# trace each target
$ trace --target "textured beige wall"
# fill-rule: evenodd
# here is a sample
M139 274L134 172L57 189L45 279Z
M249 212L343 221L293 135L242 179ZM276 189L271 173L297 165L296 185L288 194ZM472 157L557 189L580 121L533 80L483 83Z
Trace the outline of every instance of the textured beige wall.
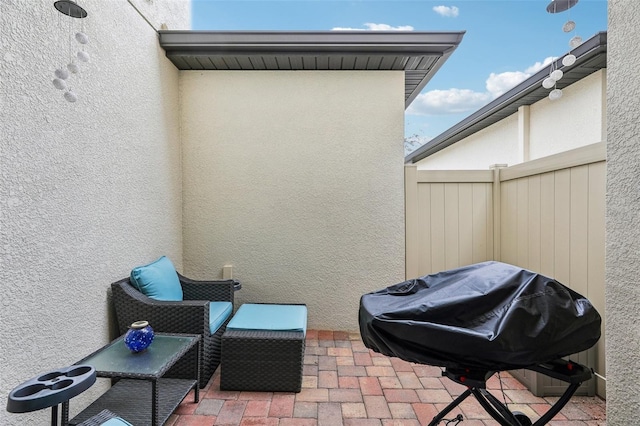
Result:
M640 417L640 309L640 282L638 278L640 273L640 75L637 71L640 67L640 2L628 0L609 0L609 10L607 96L608 115L607 146L606 272L607 336L607 425L622 426L638 424Z
M518 144L518 114L516 113L420 161L415 165L421 170L488 170L491 165L498 164L507 164L512 165L521 162Z
M606 126L606 105L605 98L606 70L600 70L565 88L561 99L552 101L547 98L537 102L531 106L530 113L531 126L530 131L530 159L537 159L582 146L603 141L603 130Z
M90 15L82 21L74 20L72 30L81 24L90 38L91 63L83 65L79 80L73 86L80 99L71 105L51 83L56 66L67 64L69 19L55 11L52 1L2 0L0 14L0 279L2 286L0 317L0 400L5 401L10 390L25 380L52 369L70 365L109 341L111 315L106 294L111 282L127 275L131 267L166 253L181 264L181 175L178 112L178 72L158 46L157 34L125 0L87 0L80 2ZM26 414L11 414L2 409L0 413L0 425L49 425L49 410ZM72 414L105 389L104 378L71 403ZM188 2L174 3L169 14L177 25L190 25ZM155 8L165 7L167 3L155 1Z
M403 72L266 72L183 72L181 78L184 170L184 249L185 271L197 277L220 276L223 265L233 264L235 277L242 281L243 289L237 295L238 302L288 302L307 303L309 310L309 327L339 330L356 330L359 296L403 280L404 259L403 196Z

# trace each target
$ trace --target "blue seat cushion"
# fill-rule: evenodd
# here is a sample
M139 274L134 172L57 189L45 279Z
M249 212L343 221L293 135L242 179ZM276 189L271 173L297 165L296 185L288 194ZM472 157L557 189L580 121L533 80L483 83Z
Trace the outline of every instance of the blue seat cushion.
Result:
M130 423L119 417L114 417L116 418L112 418L101 424L103 426L132 426L131 423Z
M282 331L302 331L306 336L307 316L307 307L303 305L263 304L243 304L238 310L227 326L227 330L259 330Z
M227 319L231 315L233 308L232 303L227 301L213 301L209 303L209 319L210 333L214 334Z
M136 267L131 271L130 280L133 286L139 291L149 297L157 300L166 301L179 301L183 300L183 291L177 273L173 264L166 256L163 256L150 264Z

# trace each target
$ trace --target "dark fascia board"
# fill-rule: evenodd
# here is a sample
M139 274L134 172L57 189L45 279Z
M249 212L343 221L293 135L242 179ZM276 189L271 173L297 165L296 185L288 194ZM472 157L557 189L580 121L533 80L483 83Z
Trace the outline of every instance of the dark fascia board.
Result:
M244 54L269 52L274 53L372 53L398 53L443 54L455 49L462 39L464 32L426 32L384 31L188 31L158 30L161 45L167 53L179 51L190 52L198 51L231 53L236 52Z
M158 30L160 44L169 58L175 55L198 55L217 54L250 56L255 55L285 55L289 54L314 56L349 55L363 55L367 54L417 56L426 55L440 57L433 66L425 72L417 86L405 86L411 91L405 98L406 109L454 51L462 40L466 31L426 32L402 31L188 31Z
M576 56L576 63L569 67L563 66L561 61L564 54L558 59L480 109L422 146L405 157L405 163L415 163L499 121L499 119L492 119L498 112L504 117L516 112L521 105L530 105L548 96L549 90L542 88L541 83L549 74L552 68L564 70L564 77L558 82L557 87L562 89L570 84L583 78L602 68L606 68L607 40L607 31L598 33L570 52Z

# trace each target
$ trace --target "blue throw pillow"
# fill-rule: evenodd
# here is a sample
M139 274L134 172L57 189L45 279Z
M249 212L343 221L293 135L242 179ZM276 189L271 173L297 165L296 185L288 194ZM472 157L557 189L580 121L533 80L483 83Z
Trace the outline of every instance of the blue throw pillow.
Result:
M183 294L180 282L174 266L167 257L163 256L157 260L147 265L137 267L132 270L130 276L130 280L133 286L139 291L149 297L157 300L168 301L179 301L183 300Z

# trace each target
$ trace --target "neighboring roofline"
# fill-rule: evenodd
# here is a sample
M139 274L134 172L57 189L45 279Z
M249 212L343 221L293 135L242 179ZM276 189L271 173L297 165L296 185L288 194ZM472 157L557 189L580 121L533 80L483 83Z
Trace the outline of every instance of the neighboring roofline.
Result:
M247 57L266 55L299 55L307 56L368 55L383 56L400 55L417 57L408 60L394 69L405 70L405 109L410 104L458 46L466 31L426 32L404 31L185 31L159 30L160 46L165 50L168 57L182 70L176 57L183 56L210 55L241 55ZM435 64L429 68L420 64L419 56L439 56Z
M603 31L598 33L570 52L576 56L576 63L569 67L562 66L561 60L564 54L555 61L539 71L444 132L431 140L405 157L405 163L415 163L487 127L516 112L520 106L532 104L548 96L549 91L541 86L542 81L549 76L552 67L563 70L564 74L563 78L557 82L557 87L561 89L601 69L606 68L607 32Z

